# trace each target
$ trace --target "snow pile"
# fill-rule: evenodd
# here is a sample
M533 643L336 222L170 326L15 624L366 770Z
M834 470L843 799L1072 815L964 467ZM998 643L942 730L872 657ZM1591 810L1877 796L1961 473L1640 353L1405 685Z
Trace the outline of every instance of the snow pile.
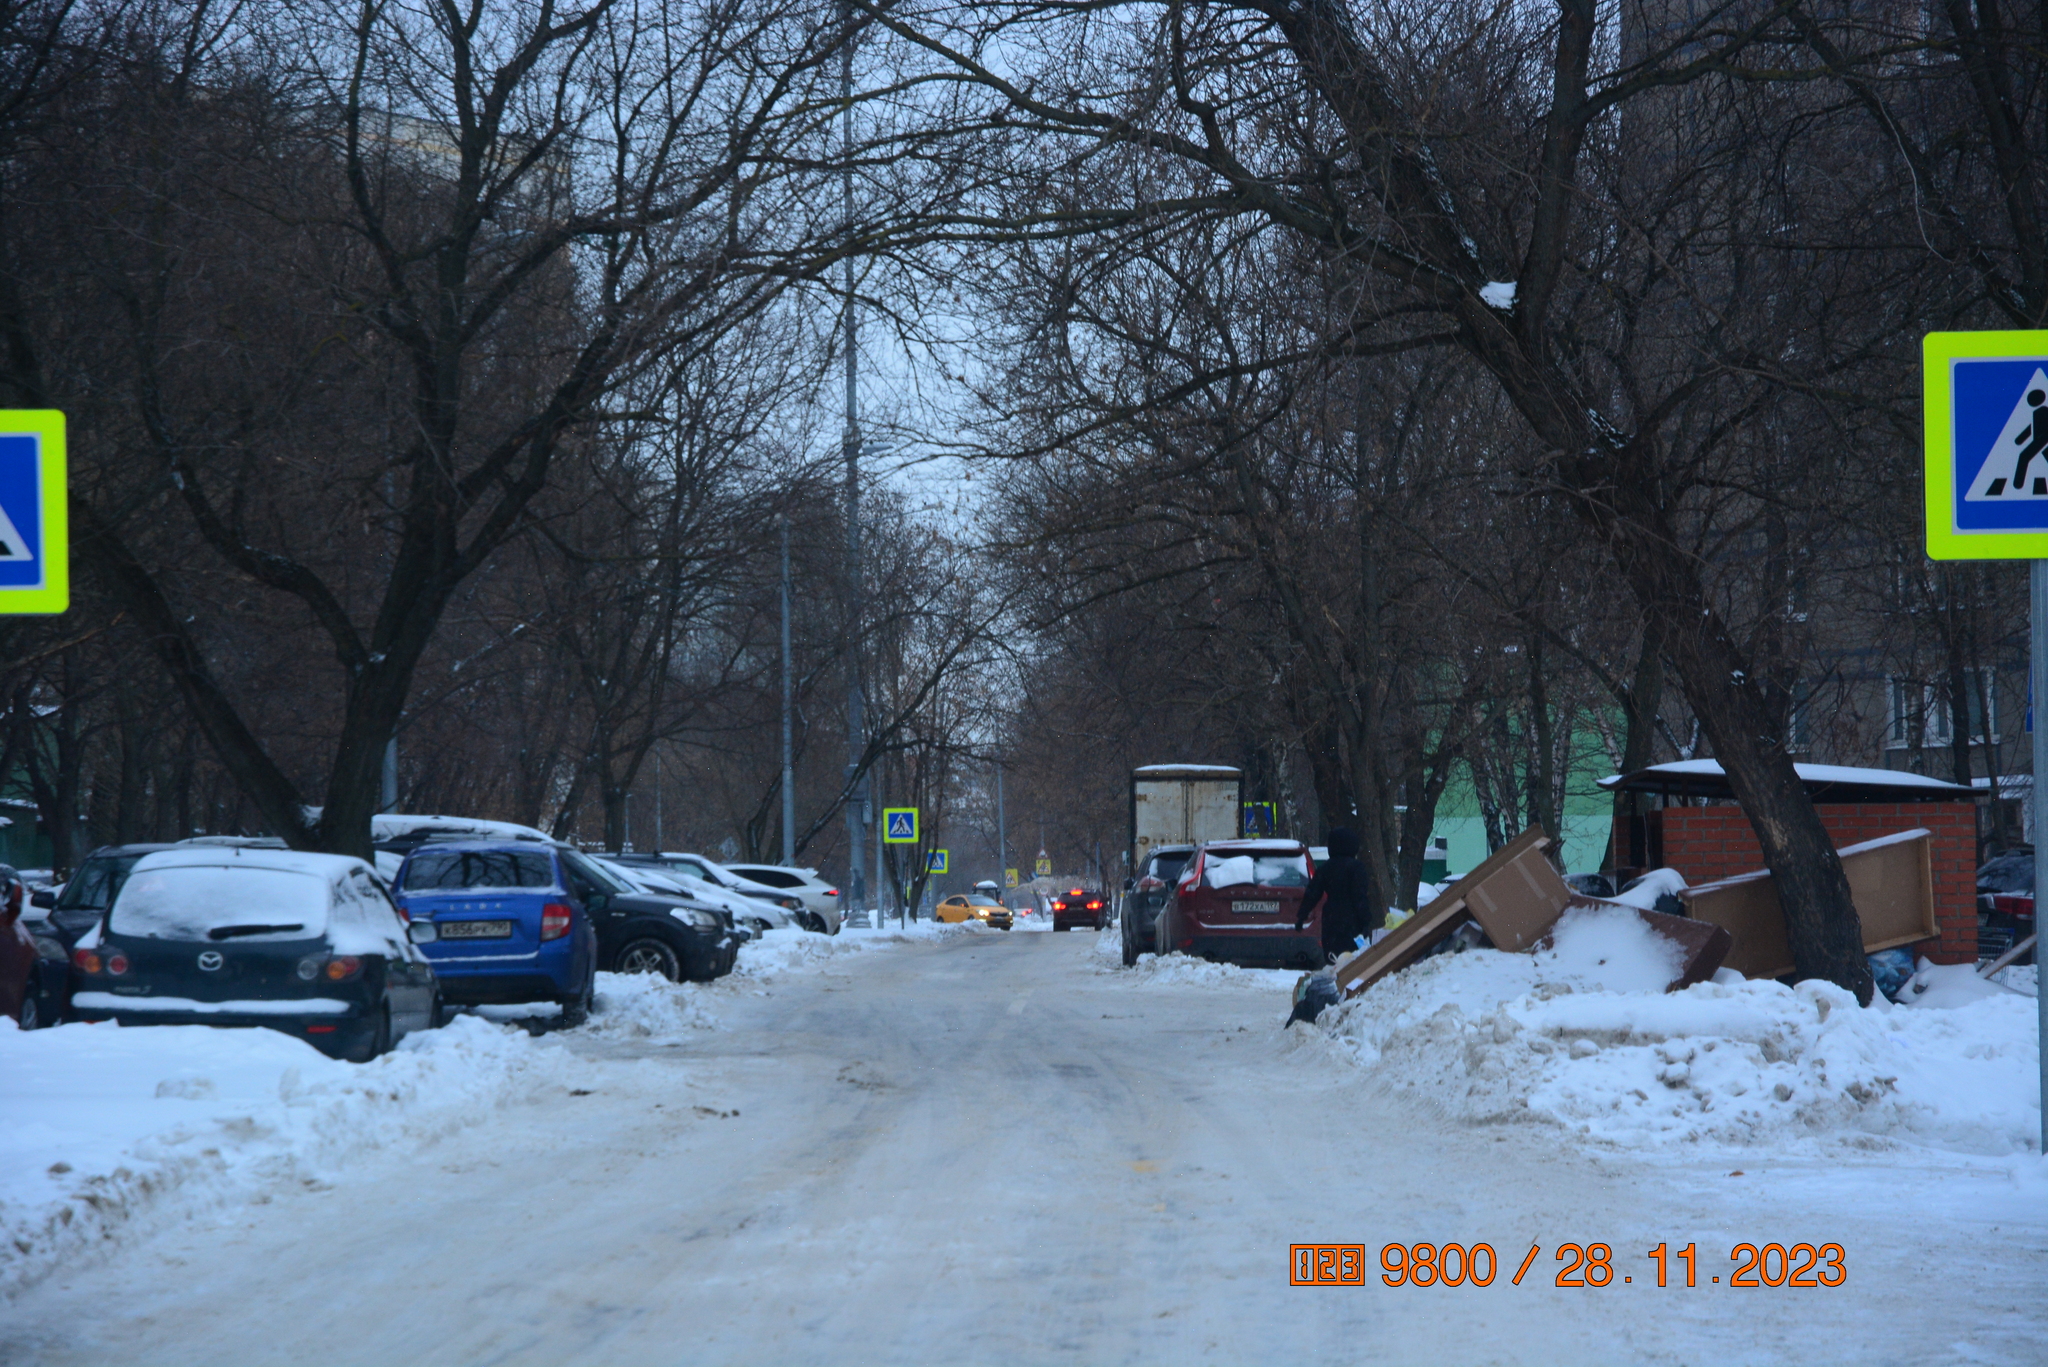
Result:
M717 1021L699 1001L701 990L696 984L669 981L657 974L597 973L593 1009L587 1028L594 1034L638 1038L678 1036L694 1029L717 1029Z
M1676 869L1660 868L1649 871L1636 881L1634 886L1608 900L1646 910L1656 910L1658 900L1666 894L1675 896L1686 889L1685 879Z
M362 1150L401 1143L406 1149L473 1123L479 1111L564 1084L581 1070L560 1045L464 1016L444 1029L407 1037L397 1051L367 1066L337 1062L279 1031L179 1026L135 1028L76 1024L30 1033L0 1021L0 1075L7 1079L8 1104L0 1114L0 1295L19 1289L172 1198L185 1215L238 1200L268 1200L253 1188L283 1180L318 1187L335 1167Z
M1281 991L1290 994L1301 974L1300 969L1255 969L1213 962L1183 954L1141 954L1135 967L1127 970L1121 966L1121 929L1114 924L1101 932L1091 950L1090 965L1096 973L1112 973L1137 986L1221 986L1270 992Z
M1633 910L1611 907L1568 907L1549 934L1549 948L1539 949L1535 956L1540 980L1569 984L1577 991L1659 992L1682 975L1684 956L1681 945L1653 931Z
M791 972L813 969L834 958L916 942L926 942L966 933L1004 934L978 922L946 924L916 920L901 928L890 924L878 929L844 927L836 937L791 928L769 930L759 940L743 945L732 977L768 981Z
M1589 1140L1628 1147L1693 1141L1752 1145L1802 1140L1890 1148L1894 1143L1992 1155L2032 1151L2040 1126L2035 1003L2013 991L1971 997L1952 1009L1861 1007L1843 990L1814 981L1788 989L1774 981L1718 980L1668 994L1655 990L1614 990L1591 981L1577 951L1536 956L1477 950L1436 956L1376 984L1359 998L1323 1016L1322 1027L1363 1065L1468 1122L1533 1121L1561 1126ZM1590 978L1631 967L1615 955Z

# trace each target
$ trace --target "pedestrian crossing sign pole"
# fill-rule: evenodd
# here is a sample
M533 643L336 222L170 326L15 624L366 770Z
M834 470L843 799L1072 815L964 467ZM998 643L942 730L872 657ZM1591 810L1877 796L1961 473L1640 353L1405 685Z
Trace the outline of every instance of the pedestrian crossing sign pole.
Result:
M920 841L919 824L919 810L915 808L886 808L883 812L884 821L883 840L885 844L916 844Z
M1969 333L1929 333L1923 340L1924 454L1927 555L1932 560L2030 560L2030 697L2048 697L2048 331L1997 331ZM2037 995L2042 1093L2048 1096L2048 993ZM2048 726L2032 730L2033 772L2038 783L2048 772ZM2048 890L2048 841L2035 840L2035 888ZM2042 1150L2048 1153L2048 1108L2042 1109ZM2037 938L2034 962L2043 958Z
M0 615L65 613L69 604L66 427L64 414L54 410L0 410Z

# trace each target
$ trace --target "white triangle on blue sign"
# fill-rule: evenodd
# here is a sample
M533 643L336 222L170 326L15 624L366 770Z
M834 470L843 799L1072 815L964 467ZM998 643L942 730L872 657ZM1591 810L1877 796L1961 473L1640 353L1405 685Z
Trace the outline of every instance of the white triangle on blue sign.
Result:
M2037 366L1965 494L1965 502L1982 503L2048 499L2048 372Z
M6 512L4 506L0 506L0 562L11 562L34 559L33 552Z

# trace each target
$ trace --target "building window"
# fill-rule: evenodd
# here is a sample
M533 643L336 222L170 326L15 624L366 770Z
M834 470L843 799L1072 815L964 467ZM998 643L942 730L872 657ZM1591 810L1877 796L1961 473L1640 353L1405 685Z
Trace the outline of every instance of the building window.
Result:
M1812 748L1812 724L1813 690L1810 684L1802 681L1795 684L1792 690L1787 720L1787 750L1797 753L1804 752Z
M1944 693L1925 681L1894 675L1888 681L1889 713L1888 748L1950 745L1953 735L1951 706ZM1966 704L1970 727L1969 743L1975 745L1998 742L1995 676L1990 670L1965 670Z

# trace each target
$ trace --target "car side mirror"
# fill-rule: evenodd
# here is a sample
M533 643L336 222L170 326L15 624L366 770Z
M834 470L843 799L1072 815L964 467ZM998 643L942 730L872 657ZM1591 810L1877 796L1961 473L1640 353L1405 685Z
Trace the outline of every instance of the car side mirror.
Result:
M56 894L54 890L45 888L33 890L30 894L30 904L40 908L54 908L56 901Z
M1127 893L1133 891L1136 881L1132 878L1125 878L1123 886L1123 890Z
M585 898L586 910L592 913L602 911L609 903L611 899L609 894L602 892L592 892Z
M438 929L434 921L423 919L409 921L407 928L408 939L415 944L432 943L438 941Z

